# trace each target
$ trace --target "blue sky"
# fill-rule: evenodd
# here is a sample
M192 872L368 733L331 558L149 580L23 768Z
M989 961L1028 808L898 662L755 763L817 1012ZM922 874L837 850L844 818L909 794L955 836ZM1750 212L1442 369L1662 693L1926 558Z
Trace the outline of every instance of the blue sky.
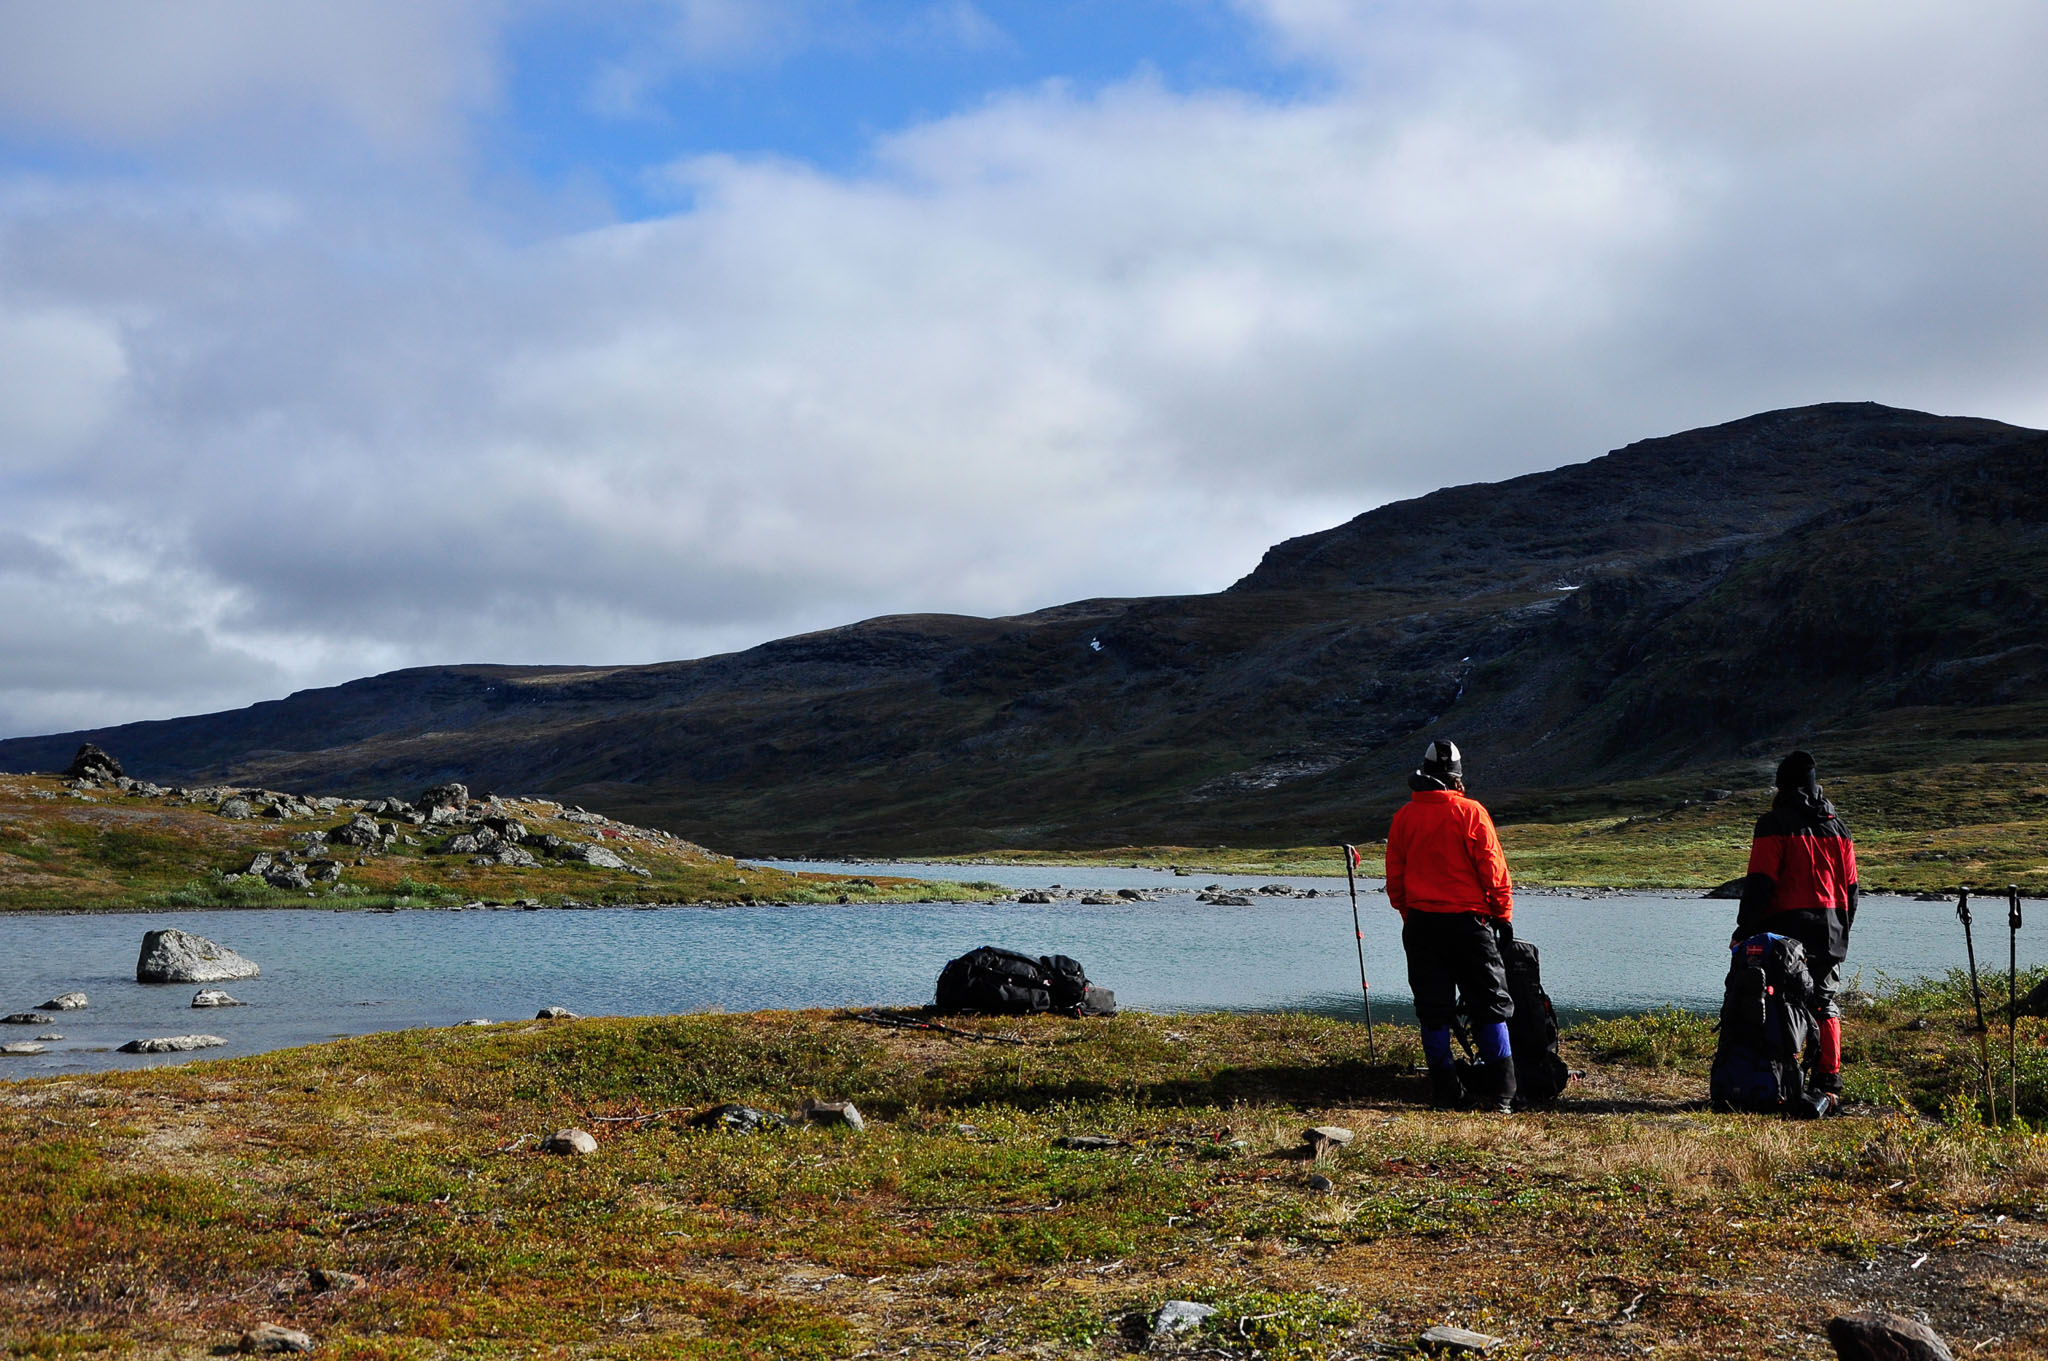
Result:
M771 24L692 51L679 30L688 27L655 6L630 6L601 18L582 7L540 12L508 31L506 105L479 118L485 143L510 166L544 184L602 183L614 211L628 219L672 213L677 200L647 173L677 159L709 154L792 158L840 174L866 170L876 137L972 109L992 98L1053 82L1084 92L1135 78L1173 90L1237 89L1280 100L1313 90L1319 79L1299 61L1284 59L1245 12L1210 0L1055 0L976 4L899 0L895 3L815 6L799 28Z
M700 655L887 612L1015 613L1078 598L1219 590L1271 545L1400 496L1582 460L1630 441L1807 402L1862 399L2048 427L2048 9L2034 0L1598 0L1563 8L1518 0L899 0L186 0L0 1L0 597L0 734L47 731L232 706L400 666L462 661L628 663Z

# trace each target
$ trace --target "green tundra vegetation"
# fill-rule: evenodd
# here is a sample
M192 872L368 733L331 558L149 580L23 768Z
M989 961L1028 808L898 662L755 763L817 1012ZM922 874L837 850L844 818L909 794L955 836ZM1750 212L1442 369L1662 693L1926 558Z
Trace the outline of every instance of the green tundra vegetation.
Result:
M445 851L464 826L417 827L393 823L401 836L386 848L331 846L307 853L333 857L341 868L338 881L285 889L245 872L257 854L281 855L308 835L344 826L354 814L345 806L323 812L310 808L282 817L224 818L214 802L100 787L83 792L52 776L0 775L0 911L223 907L447 907L473 901L601 904L634 902L753 903L887 902L989 897L997 886L789 872L750 865L660 833L606 819L570 821L561 806L534 800L501 799L495 807L535 834L601 844L632 865L631 871L542 856L530 867L477 863L477 857Z
M1825 788L1852 827L1863 885L1870 891L1952 891L1960 886L1999 889L2014 882L2031 895L2048 894L2048 763L1983 762L1828 779ZM1743 874L1754 820L1769 806L1769 788L1709 788L1693 775L1684 780L1647 780L1510 802L1496 810L1501 837L1517 882L1538 886L1711 888ZM1343 860L1334 846L1242 847L1151 846L1078 851L1000 850L955 859L957 863L1084 863L1228 873L1342 876ZM1360 845L1366 876L1382 872L1378 844Z
M1582 1073L1555 1110L1498 1117L1424 1110L1414 1031L1382 1025L1374 1063L1360 1024L1289 1014L960 1020L950 1030L890 1028L823 1011L556 1021L386 1034L225 1061L0 1084L0 1346L10 1358L183 1357L225 1348L262 1320L306 1331L331 1358L992 1356L1325 1358L1411 1354L1422 1329L1446 1321L1506 1338L1502 1356L1815 1357L1829 1315L1869 1303L1926 1314L1962 1356L2036 1357L2048 1348L2048 1140L2048 1030L2026 1017L2017 1032L2020 1121L1987 1119L1962 985L1950 978L1857 999L1848 1028L1848 1113L1816 1124L1708 1113L1703 1102L1711 1023L1676 1012L1602 1020L1567 1032L1565 1055ZM790 1113L808 1098L855 1101L867 1129L801 1125L749 1135L692 1123L719 1102ZM1218 1309L1191 1335L1148 1339L1147 1320L1173 1298ZM596 1136L587 1157L538 1151L547 1135L574 1126ZM1302 1131L1334 1123L1356 1133L1350 1145L1314 1156Z

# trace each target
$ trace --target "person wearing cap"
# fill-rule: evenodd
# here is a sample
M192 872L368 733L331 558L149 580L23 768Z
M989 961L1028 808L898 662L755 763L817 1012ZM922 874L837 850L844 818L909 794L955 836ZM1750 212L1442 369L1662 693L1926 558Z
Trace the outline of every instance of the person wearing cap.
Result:
M1503 937L1511 941L1512 883L1495 827L1485 808L1465 794L1461 753L1452 741L1431 741L1420 766L1409 778L1410 800L1394 815L1386 842L1385 885L1390 904L1403 916L1402 936L1434 1104L1443 1108L1475 1102L1482 1108L1507 1112L1512 1106L1517 1084L1507 1023L1514 1013L1502 957ZM1468 1008L1482 1065L1468 1094L1453 1059L1451 1031L1460 992Z
M1818 1024L1814 1061L1815 1087L1838 1104L1841 1090L1842 1024L1837 996L1858 900L1856 856L1850 832L1819 786L1814 756L1800 749L1787 755L1777 769L1772 806L1757 822L1731 945L1764 931L1800 940L1814 985L1812 1000Z

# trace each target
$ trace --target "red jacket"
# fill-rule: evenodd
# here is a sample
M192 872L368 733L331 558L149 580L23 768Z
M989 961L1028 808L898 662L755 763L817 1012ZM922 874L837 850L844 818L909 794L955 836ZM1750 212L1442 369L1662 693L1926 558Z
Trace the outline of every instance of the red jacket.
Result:
M1506 921L1512 919L1512 884L1498 836L1488 813L1479 803L1453 790L1430 790L1411 793L1411 801L1397 812L1389 829L1385 859L1385 888L1392 906L1405 915L1411 911L1450 913L1477 912Z

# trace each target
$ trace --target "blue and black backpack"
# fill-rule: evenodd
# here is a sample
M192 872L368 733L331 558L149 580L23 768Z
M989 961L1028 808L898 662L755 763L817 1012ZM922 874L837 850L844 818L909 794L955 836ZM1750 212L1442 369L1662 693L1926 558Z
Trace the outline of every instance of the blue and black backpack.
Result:
M1801 1063L1817 1027L1811 1000L1812 986L1803 945L1791 937L1765 932L1740 940L1731 949L1731 964L1725 986L1717 1049L1710 1072L1710 1098L1713 1109L1809 1117L1817 1113L1807 1094Z

